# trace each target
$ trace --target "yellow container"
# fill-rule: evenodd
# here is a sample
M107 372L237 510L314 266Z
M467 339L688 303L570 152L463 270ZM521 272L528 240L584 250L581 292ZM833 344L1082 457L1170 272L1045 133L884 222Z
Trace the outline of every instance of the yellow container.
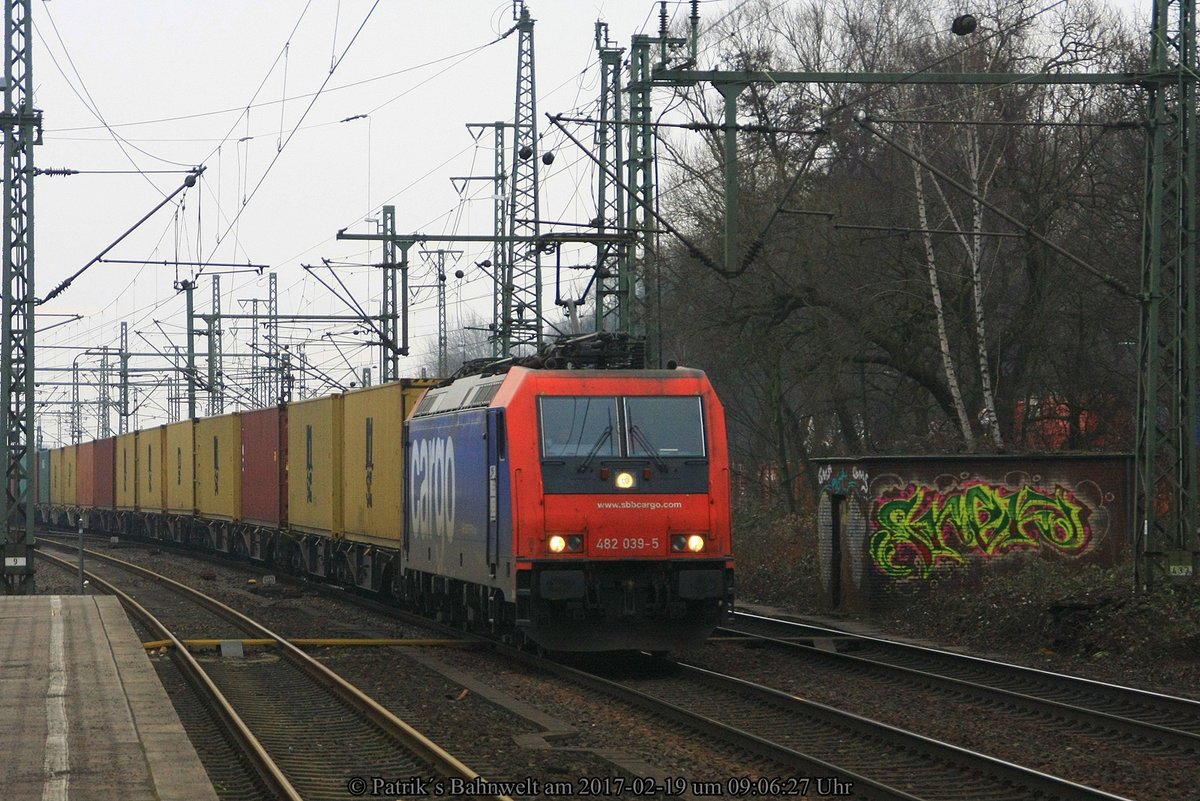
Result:
M240 518L241 496L241 440L240 417L237 413L218 417L197 420L195 426L195 471L197 512L201 517L236 521Z
M78 471L77 446L67 446L64 450L63 462L65 478L64 493L64 504L71 506L78 505Z
M61 480L63 448L56 448L49 451L48 456L50 463L50 503L54 505L61 505L62 501Z
M140 510L148 512L163 512L166 508L165 484L164 479L165 425L138 432L138 505Z
M46 458L50 460L50 504L57 506L62 503L62 497L59 493L59 475L62 470L62 447L52 447L46 454Z
M288 518L290 527L298 530L340 536L342 531L341 482L337 477L341 474L342 458L342 420L343 398L340 394L288 404Z
M50 452L51 476L51 503L57 506L74 505L76 496L72 492L68 497L67 452L75 450L74 445L55 449Z
M169 513L191 515L196 512L195 467L195 422L189 419L165 426L164 460L166 495L166 508Z
M138 497L138 464L137 433L133 432L117 436L114 473L116 506L117 510L136 510Z
M413 407L435 381L403 380L344 393L342 456L343 527L346 538L397 542L402 538L405 463L403 423Z

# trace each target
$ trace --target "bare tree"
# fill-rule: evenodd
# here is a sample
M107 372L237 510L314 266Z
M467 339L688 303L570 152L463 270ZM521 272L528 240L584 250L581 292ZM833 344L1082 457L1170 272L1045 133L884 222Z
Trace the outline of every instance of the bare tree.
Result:
M748 459L754 455L788 475L786 462L830 452L1026 446L1030 409L1067 409L1070 446L1119 445L1120 427L1081 423L1089 415L1115 422L1134 384L1128 349L1115 344L1136 337L1136 309L992 213L998 207L1108 272L1136 281L1141 135L1128 124L1138 119L1140 98L1125 89L1020 85L982 87L798 85L754 85L740 96L739 117L757 128L739 136L741 263L733 276L713 269L723 244L722 152L717 129L703 137L663 134L659 152L667 162L662 207L689 242L669 249L663 260L668 333L674 346L711 371L729 397L734 430ZM723 21L717 63L736 68L888 71L903 74L924 70L1023 72L1069 69L1122 71L1142 56L1120 21L1085 2L1044 14L1041 6L994 1L974 10L982 25L974 40L952 39L944 31L957 9L903 0L881 0L843 3L748 3ZM695 122L717 122L720 99L696 89L680 98ZM919 164L870 132L873 128L919 155ZM868 114L870 127L855 125L855 112Z

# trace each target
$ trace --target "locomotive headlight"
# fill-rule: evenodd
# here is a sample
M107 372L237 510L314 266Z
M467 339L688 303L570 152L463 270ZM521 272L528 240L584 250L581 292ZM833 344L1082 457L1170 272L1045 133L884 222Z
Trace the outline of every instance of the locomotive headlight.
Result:
M705 548L705 537L700 534L693 534L689 535L679 534L671 536L671 549L673 552L680 553L687 551L694 553L702 552Z
M566 535L554 534L549 536L547 543L548 548L553 553L576 553L583 550L584 540L583 536L579 534L568 534Z
M625 471L616 473L614 485L619 489L627 490L633 488L635 484L635 479L632 473Z

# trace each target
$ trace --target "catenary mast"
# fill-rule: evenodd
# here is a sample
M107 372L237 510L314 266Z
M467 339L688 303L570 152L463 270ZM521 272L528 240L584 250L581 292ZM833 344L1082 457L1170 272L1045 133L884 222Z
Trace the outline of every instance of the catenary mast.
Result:
M0 512L4 534L4 584L6 593L30 594L34 593L33 560L34 496L31 477L33 471L34 331L33 147L41 141L42 121L41 112L33 108L31 0L5 0L4 167L3 301L2 330L0 427L4 436L0 448L0 461L5 466L4 487L0 495Z

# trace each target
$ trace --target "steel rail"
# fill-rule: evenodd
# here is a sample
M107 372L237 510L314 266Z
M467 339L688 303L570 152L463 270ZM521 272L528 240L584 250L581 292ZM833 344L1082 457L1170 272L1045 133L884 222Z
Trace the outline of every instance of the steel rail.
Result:
M967 670L979 670L995 674L1005 679L1045 685L1069 692L1086 694L1098 699L1144 710L1147 716L1156 711L1170 717L1195 721L1196 729L1187 729L1159 724L1123 714L1113 716L1121 719L1139 722L1149 726L1158 726L1194 750L1200 742L1200 701L1102 681L965 654L838 629L818 624L773 618L746 612L734 612L734 626L739 619L750 624L768 625L818 633L800 637L835 638L852 640L916 659L932 659ZM905 667L885 660L856 654L856 658L894 667ZM1110 714L1096 708L1071 704L1099 715ZM1048 703L1052 700L1024 692L1020 693ZM986 685L997 691L1014 692L994 685ZM724 628L734 630L728 623Z
M301 796L215 683L191 653L161 621L125 592L111 583L89 571L85 573L94 585L117 598L122 605L151 631L173 644L181 671L190 682L213 702L218 715L228 731L238 743L272 794L286 801L304 801ZM38 556L71 571L76 570L76 565L40 550Z
M816 775L821 772L852 782L856 798L873 799L887 799L891 801L923 801L919 797L815 757L791 749L707 716L701 715L644 692L584 670L548 660L509 646L497 647L497 652L532 668L546 671L577 684L620 700L703 734L715 737L743 751L797 771L797 775Z
M829 662L849 663L879 674L892 674L921 683L926 688L936 690L947 687L992 701L997 700L1024 707L1032 712L1051 714L1056 712L1062 719L1094 727L1106 726L1113 733L1133 736L1146 743L1157 746L1164 745L1191 752L1200 751L1200 734L1093 709L1086 707L902 665L898 665L848 653L821 649L798 642L738 630L729 626L718 629L782 647L802 650L806 655Z
M765 686L681 662L674 662L675 666L693 678L725 692L736 690L778 707L789 708L887 743L889 747L909 750L962 767L972 775L990 772L998 779L998 786L1012 789L1020 798L1067 799L1074 801L1129 801L1122 797L975 751L911 732L907 730L811 701ZM945 791L939 789L938 798Z
M358 712L381 728L387 735L408 747L448 777L459 777L468 782L487 782L481 776L428 738L323 664L283 638L245 615L217 600L179 582L133 563L91 550L85 549L85 553L91 558L103 561L161 584L195 601L200 605L276 643L276 647L313 680L334 693L352 706ZM506 795L486 795L498 801L513 801ZM63 543L54 542L55 546L66 547Z
M686 664L666 660L694 680L704 682L715 690L707 698L725 698L732 689L775 707L800 711L808 720L888 744L889 753L905 752L918 755L923 764L929 757L964 770L968 776L990 775L998 779L992 784L1008 798L1077 799L1081 801L1124 801L1128 799L993 757L756 684ZM890 778L867 775L858 768L850 769L812 754L805 753L623 683L565 665L541 660L519 652L512 655L597 691L605 693L700 732L714 736L748 752L801 772L796 775L815 775L814 769L853 782L855 797L921 801L920 791L913 789L913 775L900 775L907 790L889 785ZM945 797L945 787L932 791L931 797ZM839 740L839 751L845 749L845 741Z

